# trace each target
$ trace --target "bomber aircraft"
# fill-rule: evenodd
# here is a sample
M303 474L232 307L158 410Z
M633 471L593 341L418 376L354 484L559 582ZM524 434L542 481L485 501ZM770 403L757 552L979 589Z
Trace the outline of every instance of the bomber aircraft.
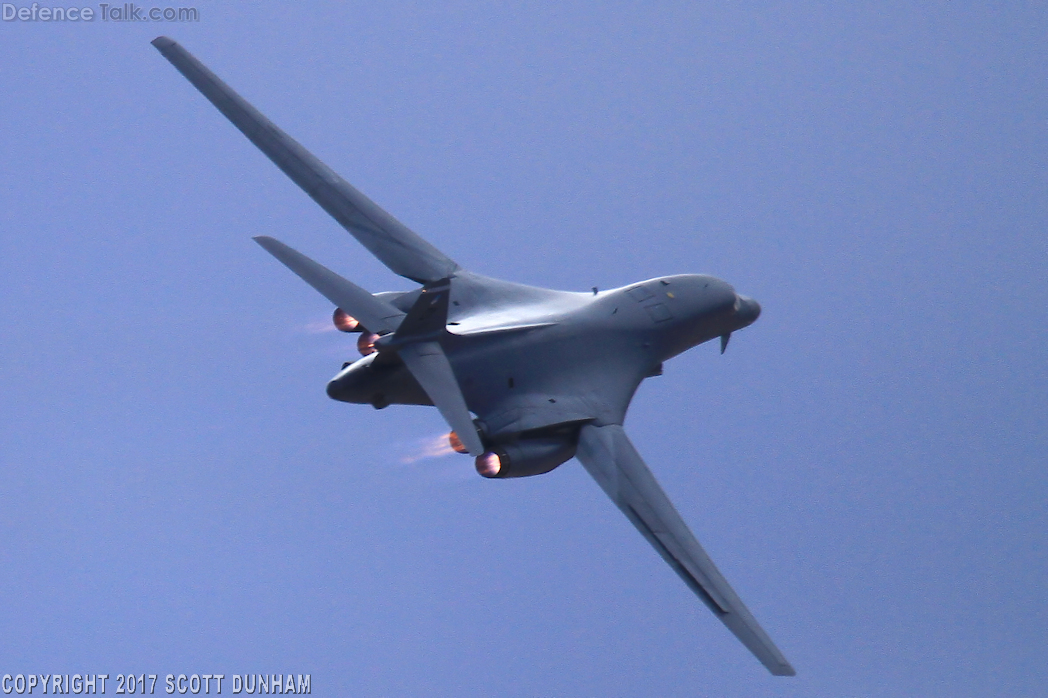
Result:
M494 279L467 271L355 189L255 109L174 40L159 36L151 44L260 150L389 269L421 286L411 291L371 293L271 237L253 238L267 251L336 306L332 320L341 331L361 333L356 344L363 358L345 365L326 385L329 397L382 409L390 404L435 405L452 430L448 438L453 449L474 456L477 473L492 480L545 474L575 456L636 528L686 584L773 675L793 676L794 670L701 547L628 438L622 425L633 395L644 378L661 374L663 362L697 345L719 338L722 354L732 333L754 323L761 311L759 304L720 279L704 275L677 275L653 279L610 290L581 293L543 289Z

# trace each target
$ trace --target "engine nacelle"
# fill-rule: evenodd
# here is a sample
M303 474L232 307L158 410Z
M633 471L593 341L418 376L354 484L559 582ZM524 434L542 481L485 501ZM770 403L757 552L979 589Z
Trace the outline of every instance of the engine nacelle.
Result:
M514 441L496 445L476 459L475 464L479 474L488 478L510 478L531 476L547 473L574 456L577 444L577 435L527 436Z

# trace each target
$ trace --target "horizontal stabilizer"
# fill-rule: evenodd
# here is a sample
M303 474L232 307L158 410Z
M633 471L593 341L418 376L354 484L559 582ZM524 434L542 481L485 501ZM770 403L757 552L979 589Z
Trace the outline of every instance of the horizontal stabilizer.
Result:
M385 265L395 273L421 283L432 282L449 276L459 268L457 264L405 226L352 186L264 116L175 41L162 36L151 42L202 94L290 178Z
M358 320L369 331L381 334L395 331L405 314L387 302L377 298L367 291L279 241L267 236L257 236L254 240L287 267L338 307Z
M793 676L796 672L742 602L693 535L629 440L621 426L613 425L600 427L590 424L581 428L576 457L612 500L671 567L729 629L774 676Z
M422 387L471 455L478 456L485 451L452 368L440 345L435 341L423 341L409 344L398 349L398 353L411 373Z

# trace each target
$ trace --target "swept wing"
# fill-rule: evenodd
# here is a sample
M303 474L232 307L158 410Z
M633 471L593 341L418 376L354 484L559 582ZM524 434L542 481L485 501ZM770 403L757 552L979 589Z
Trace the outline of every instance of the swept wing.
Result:
M253 107L180 45L167 37L158 37L152 43L197 89L287 175L375 256L395 273L421 283L436 281L449 276L460 268L457 264L397 220L348 183Z
M152 43L195 87L285 173L392 271L427 286L407 314L271 237L255 238L264 248L331 301L358 319L370 330L384 335L378 349L395 351L472 454L477 455L484 449L455 375L439 341L446 333L451 278L459 272L467 293L491 303L505 298L504 282L469 284L470 274L355 189L255 109L176 42L160 36ZM576 455L585 468L654 548L722 622L774 675L791 676L796 673L729 585L687 527L619 425L581 427ZM455 320L452 331L463 336L522 331L557 325L555 310L576 294L555 294L561 301L553 302L547 291L516 286L508 296L517 302L513 311ZM535 318L521 313L521 294L544 293L549 312ZM722 352L726 345L729 335L722 336Z
M774 676L794 676L795 671L748 610L692 534L620 426L616 425L602 426L586 425L581 430L576 457L625 515L682 579Z

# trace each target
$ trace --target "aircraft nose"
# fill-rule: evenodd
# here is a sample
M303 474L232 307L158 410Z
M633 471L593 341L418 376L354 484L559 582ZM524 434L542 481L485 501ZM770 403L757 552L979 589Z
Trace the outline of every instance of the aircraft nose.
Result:
M740 328L748 326L757 320L761 313L761 305L755 300L745 296L738 296L736 306L736 316L740 323Z

